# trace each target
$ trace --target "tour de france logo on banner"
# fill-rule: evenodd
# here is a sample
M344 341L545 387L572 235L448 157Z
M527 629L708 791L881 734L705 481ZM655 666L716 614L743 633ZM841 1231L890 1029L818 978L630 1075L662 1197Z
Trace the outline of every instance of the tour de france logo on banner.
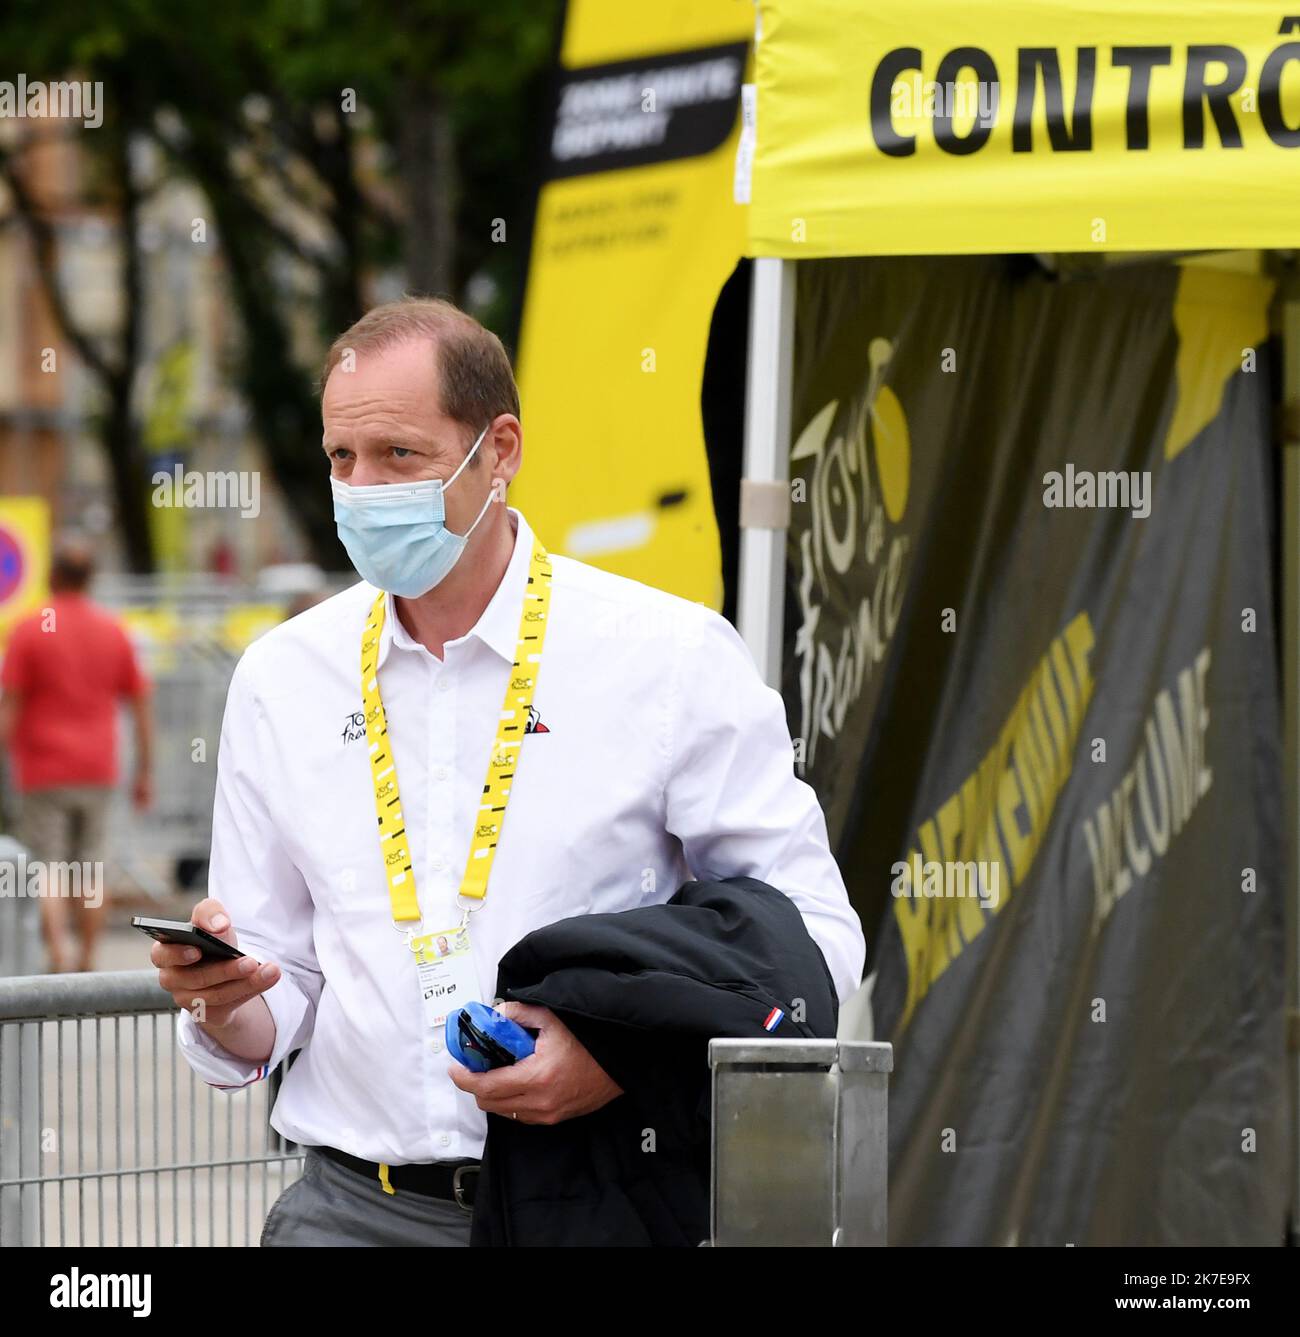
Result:
M909 497L912 446L907 416L898 397L886 380L896 349L895 341L877 336L869 341L860 392L844 405L838 397L821 406L800 433L791 451L792 501L809 501L807 528L799 534L798 589L800 620L795 640L800 730L795 762L802 775L816 763L819 742L830 742L885 654L897 624L905 585L909 539L902 527ZM856 608L827 608L838 596L849 571L866 574Z
M47 592L50 517L47 503L42 497L0 498L0 647L7 639L14 622L38 607Z

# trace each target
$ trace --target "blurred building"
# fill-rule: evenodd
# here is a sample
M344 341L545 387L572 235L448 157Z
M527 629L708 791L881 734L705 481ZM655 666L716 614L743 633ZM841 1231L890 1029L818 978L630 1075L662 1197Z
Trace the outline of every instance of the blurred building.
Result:
M188 183L168 173L157 143L141 138L131 145L131 173L145 195L138 227L140 261L139 366L133 406L148 460L146 484L156 470L259 471L260 515L246 519L238 509L150 508L158 570L251 578L265 565L302 559L306 548L263 460L230 373L239 333L227 297L221 251L204 197ZM55 528L76 525L104 538L103 566L122 566L108 459L96 429L103 402L102 384L69 343L48 302L34 244L11 190L0 180L0 495L35 495L48 499ZM0 120L0 145L17 160L29 195L53 227L53 264L72 322L112 356L124 318L121 218L95 180L96 165L85 152L81 125L51 118L43 120ZM195 240L195 220L201 220L207 236Z

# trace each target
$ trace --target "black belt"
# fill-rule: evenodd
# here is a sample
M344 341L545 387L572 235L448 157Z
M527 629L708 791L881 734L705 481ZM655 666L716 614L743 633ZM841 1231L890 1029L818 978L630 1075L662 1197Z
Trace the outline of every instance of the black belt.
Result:
M391 1165L386 1168L390 1187L455 1202L466 1211L472 1210L481 1165L477 1160ZM330 1159L380 1183L380 1165L351 1155L335 1148L321 1145L315 1149Z

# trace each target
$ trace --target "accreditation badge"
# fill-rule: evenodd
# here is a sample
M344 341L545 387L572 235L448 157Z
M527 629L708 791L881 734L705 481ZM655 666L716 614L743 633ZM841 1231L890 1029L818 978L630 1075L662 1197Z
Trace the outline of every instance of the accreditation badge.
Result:
M446 1018L449 1013L471 1001L480 1001L477 978L470 949L470 936L467 924L413 938L410 943L415 956L425 1022L436 1044L442 1045Z

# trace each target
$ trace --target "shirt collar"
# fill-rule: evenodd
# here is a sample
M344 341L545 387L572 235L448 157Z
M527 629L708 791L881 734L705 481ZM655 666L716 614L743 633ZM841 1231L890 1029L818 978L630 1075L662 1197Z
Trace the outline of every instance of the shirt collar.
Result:
M507 511L515 537L513 551L504 575L478 620L466 636L476 637L508 662L513 662L517 647L521 612L533 544L533 532L520 512L509 505ZM390 646L405 650L417 650L425 648L412 638L397 615L393 595L385 593L385 618L377 666L382 668Z

